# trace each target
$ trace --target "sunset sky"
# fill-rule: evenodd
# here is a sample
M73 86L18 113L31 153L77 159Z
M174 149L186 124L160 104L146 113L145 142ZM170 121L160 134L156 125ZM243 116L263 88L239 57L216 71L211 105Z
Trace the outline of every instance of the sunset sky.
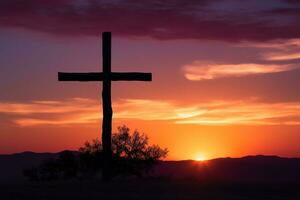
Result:
M130 0L0 0L0 154L14 153L24 151L47 152L55 152L67 149L78 149L85 141L101 137L101 82L88 83L72 82L57 82L57 71L76 72L102 71L101 44L101 32L110 30L113 36L112 53L112 71L125 71L153 72L153 82L114 82L113 86L114 132L119 125L126 124L133 130L137 129L147 134L152 142L170 150L168 159L172 160L225 157L237 157L260 154L294 157L300 157L300 27L300 1L296 0L173 0L154 0L150 1Z

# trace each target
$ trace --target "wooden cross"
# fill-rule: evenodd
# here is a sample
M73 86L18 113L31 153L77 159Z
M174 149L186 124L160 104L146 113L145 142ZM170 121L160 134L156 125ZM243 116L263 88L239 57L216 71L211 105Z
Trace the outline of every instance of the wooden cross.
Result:
M152 73L126 72L128 73L111 72L111 32L102 32L102 46L103 68L103 72L76 73L70 73L58 72L58 81L102 81L103 85L102 98L103 115L102 130L103 157L104 158L103 169L103 180L109 180L111 176L111 160L112 154L111 145L112 123L112 116L113 114L111 102L111 81L152 81Z

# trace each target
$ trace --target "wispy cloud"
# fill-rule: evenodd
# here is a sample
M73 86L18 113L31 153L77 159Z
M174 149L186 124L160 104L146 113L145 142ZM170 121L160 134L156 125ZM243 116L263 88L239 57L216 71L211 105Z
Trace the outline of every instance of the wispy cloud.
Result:
M249 41L238 44L235 46L246 47L265 48L270 49L285 50L289 50L297 48L300 48L300 39L298 38L294 39L276 40L260 42L251 42Z
M93 100L81 98L74 98L69 100L61 101L34 101L27 103L18 103L4 102L0 102L0 113L8 113L21 115L38 114L64 113L83 111L85 111L98 110L99 108L95 105L95 101Z
M0 113L10 115L13 122L21 126L27 126L42 125L46 124L51 125L84 124L95 123L101 119L101 109L100 102L96 100L80 98L75 98L62 101L34 101L26 103L18 103L0 102ZM115 112L113 117L120 119L129 119L152 120L170 120L195 116L203 112L197 108L188 106L181 108L170 102L139 99L124 99L118 101L113 105Z
M300 59L300 52L278 52L276 53L267 53L263 55L265 56L263 56L265 60L274 61L286 61L291 60Z
M116 118L125 118L149 120L171 120L181 118L187 118L191 117L196 116L204 112L205 111L193 106L189 106L181 107L172 102L164 101L153 100L137 99L127 99L120 102L116 103L115 107L116 109L116 115L115 113Z
M217 107L213 107L209 108L205 114L186 119L181 120L177 120L176 123L183 124L189 124L212 125L276 125L298 125L300 121L300 102L284 103L262 103L250 101L236 101L230 102L222 101ZM201 107L201 105L198 106Z
M237 64L206 64L199 61L195 61L191 64L185 65L183 68L185 77L189 80L196 81L214 79L225 77L239 77L249 75L261 74L272 73L287 71L291 70L295 68L293 65L288 65L266 64L257 64L253 63Z
M243 47L252 47L257 48L261 50L265 50L261 53L261 59L267 61L274 61L272 62L281 61L292 61L298 59L300 59L300 39L298 38L294 38L296 39L277 40L261 42L244 42L236 45L236 46Z
M300 125L300 102L266 103L256 102L255 100L243 101L220 101L204 102L191 105L187 105L169 101L152 100L142 99L124 99L118 101L114 104L115 118L118 119L158 120L163 120L171 123L205 125L236 125L240 124L247 125L275 125L279 124L290 125ZM36 101L25 103L0 103L0 114L5 115L13 122L20 126L30 126L53 125L57 126L75 124L94 124L99 122L101 118L100 108L100 104L97 100L89 99L76 98L63 101ZM15 110L10 108L18 108Z

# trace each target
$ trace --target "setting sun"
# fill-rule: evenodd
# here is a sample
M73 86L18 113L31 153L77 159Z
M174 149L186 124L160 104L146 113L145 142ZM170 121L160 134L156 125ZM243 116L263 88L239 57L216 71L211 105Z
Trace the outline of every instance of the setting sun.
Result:
M208 159L202 155L197 155L199 156L196 156L195 160L198 161L204 161Z

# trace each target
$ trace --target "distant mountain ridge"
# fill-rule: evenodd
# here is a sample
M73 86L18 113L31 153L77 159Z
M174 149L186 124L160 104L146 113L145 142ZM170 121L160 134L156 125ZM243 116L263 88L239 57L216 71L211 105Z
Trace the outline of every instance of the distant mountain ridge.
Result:
M199 161L188 160L180 161L162 161L154 167L154 169L151 175L156 176L164 177L172 179L190 179L202 181L215 181L238 182L300 182L300 158L284 158L276 156L270 156L259 155L255 156L248 156L240 158L219 158L201 162ZM0 182L10 182L24 180L21 170L32 167L37 166L45 160L57 158L60 152L58 153L36 153L27 151L29 152L6 155L0 155Z
M248 156L240 158L219 158L201 162L189 160L185 161L165 161L155 168L155 173L175 179L192 179L206 181L247 182L300 182L300 158L285 158L277 156L270 156L258 155L256 156Z
M23 169L29 168L35 166L37 166L44 161L50 159L55 158L60 154L58 153L36 153L28 151L25 152L6 155L0 155L0 182L11 182L20 180L24 180L23 174L22 173Z

